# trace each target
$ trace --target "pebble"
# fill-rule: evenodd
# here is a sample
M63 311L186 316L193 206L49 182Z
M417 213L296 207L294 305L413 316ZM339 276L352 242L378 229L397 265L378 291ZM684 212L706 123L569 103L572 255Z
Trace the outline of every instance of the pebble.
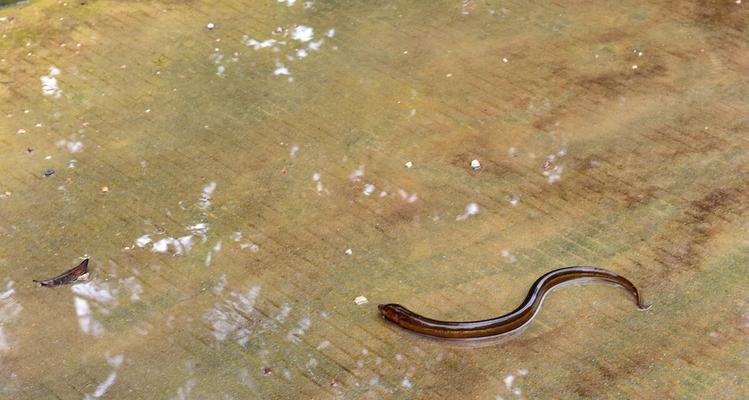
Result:
M345 253L347 255L352 255L353 252L351 248L350 248L346 250Z
M478 171L481 167L479 160L475 159L473 160L472 160L470 164L471 168L475 171Z
M49 177L55 174L55 171L52 169L48 169L42 174L46 177Z
M361 305L366 304L368 303L368 299L366 297L362 296L358 296L354 299L354 303L357 305Z
M206 26L207 29L209 30L213 30L215 26L215 24L213 23L208 23Z
M408 161L403 165L407 168L409 168L409 169L413 167L413 162L409 161Z

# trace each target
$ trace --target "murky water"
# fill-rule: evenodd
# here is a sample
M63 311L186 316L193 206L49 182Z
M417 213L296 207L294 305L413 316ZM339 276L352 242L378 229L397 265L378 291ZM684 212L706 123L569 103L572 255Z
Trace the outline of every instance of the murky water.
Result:
M746 6L738 2L644 2L531 4L523 1L353 2L271 0L211 2L38 2L0 9L0 326L0 397L19 399L469 398L484 399L558 398L709 398L719 392L738 399L745 389L738 372L747 368L748 289L741 283L749 257L746 236L747 94ZM639 314L625 292L606 285L575 285L551 294L537 319L521 334L495 342L464 346L412 336L378 317L377 303L398 302L431 316L448 319L486 319L515 308L538 275L566 265L597 265L620 272L635 282L655 309ZM54 288L38 288L31 279L48 279L76 265L90 257L89 279Z

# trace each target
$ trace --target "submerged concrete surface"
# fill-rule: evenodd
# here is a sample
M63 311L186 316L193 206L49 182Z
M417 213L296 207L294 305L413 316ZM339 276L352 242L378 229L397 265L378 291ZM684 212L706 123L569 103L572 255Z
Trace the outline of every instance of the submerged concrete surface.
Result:
M356 2L296 1L39 1L0 9L0 397L18 399L244 399L341 398L346 399L747 398L749 316L748 120L749 114L747 4L734 1L527 2L523 1ZM438 319L490 318L515 308L538 275L567 265L595 265L617 271L637 283L653 310L639 313L625 291L605 285L577 285L554 292L524 333L498 342L461 346L411 335L382 321L375 304L394 301ZM82 256L92 258L89 281L52 289L35 287L31 280L50 278L78 264Z

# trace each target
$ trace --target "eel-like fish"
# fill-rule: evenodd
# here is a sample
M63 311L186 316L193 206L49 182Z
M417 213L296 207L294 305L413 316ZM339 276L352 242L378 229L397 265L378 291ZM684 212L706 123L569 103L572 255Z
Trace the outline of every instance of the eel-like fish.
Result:
M405 329L429 336L456 340L467 339L482 339L517 332L533 319L549 291L558 286L572 281L589 280L599 280L615 284L624 288L630 292L634 299L639 310L644 311L652 307L643 305L638 289L627 279L613 272L601 268L582 266L574 266L554 270L543 275L532 285L523 303L510 313L490 319L476 321L458 322L436 320L419 315L398 304L384 304L378 305L378 309L384 318Z
M55 277L49 279L43 280L32 280L40 285L38 286L54 287L58 286L72 283L76 281L88 273L88 265L89 259L85 259L77 266Z

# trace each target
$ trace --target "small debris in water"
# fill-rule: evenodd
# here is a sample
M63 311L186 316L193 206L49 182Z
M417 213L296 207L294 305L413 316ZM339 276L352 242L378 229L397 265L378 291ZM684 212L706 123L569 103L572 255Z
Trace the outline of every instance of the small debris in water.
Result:
M331 378L330 381L330 386L334 386L333 387L337 386L337 380L335 378Z
M42 174L46 177L49 177L55 174L55 171L52 169L48 169Z
M363 194L366 196L370 196L374 191L375 190L375 186L371 184L366 184L363 190Z
M32 148L28 147L26 150L26 153L29 154L33 154L35 150Z
M409 161L408 161L403 165L407 168L409 168L409 169L413 167L413 162Z
M470 203L466 206L465 213L458 216L456 218L457 221L461 221L465 220L470 216L475 215L479 213L479 208L478 204L474 203Z
M101 187L100 191L103 193L108 193L109 191L109 190L108 186L105 186Z
M473 160L472 160L470 164L471 168L475 171L478 171L481 167L479 160L475 159Z
M366 297L362 296L359 296L354 299L354 303L357 305L361 305L366 304L368 303L368 299Z
M352 255L353 252L351 248L350 248L346 250L345 253L347 255Z
M268 367L266 367L262 369L263 375L268 376L272 374L273 372L272 368Z
M283 174L287 174L288 172L288 168L289 167L285 166L281 169L281 171Z
M208 23L206 26L207 29L209 30L213 30L215 28L215 24L213 23Z
M513 382L515 378L512 374L508 374L503 380L507 388L510 389L512 386Z

